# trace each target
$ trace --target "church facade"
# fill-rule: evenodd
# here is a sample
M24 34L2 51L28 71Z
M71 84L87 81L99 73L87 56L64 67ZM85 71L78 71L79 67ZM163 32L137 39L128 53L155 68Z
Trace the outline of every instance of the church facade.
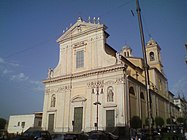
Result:
M110 128L121 126L130 126L130 121L133 116L139 116L145 125L148 107L142 58L134 57L132 55L132 50L127 46L123 47L119 53L106 42L109 35L106 31L107 27L103 24L100 23L99 19L84 21L79 17L75 24L70 27L57 41L60 49L59 54L59 61L57 66L53 69L49 69L48 78L43 81L45 87L43 113L42 124L42 128L50 131L59 132L75 131L75 132L95 130L95 129L106 130ZM177 113L173 104L173 94L168 91L167 80L164 74L163 69L160 52L161 50L158 44L152 39L147 43L146 52L149 66L150 86L152 101L152 106L153 118L159 116L166 119L177 114Z

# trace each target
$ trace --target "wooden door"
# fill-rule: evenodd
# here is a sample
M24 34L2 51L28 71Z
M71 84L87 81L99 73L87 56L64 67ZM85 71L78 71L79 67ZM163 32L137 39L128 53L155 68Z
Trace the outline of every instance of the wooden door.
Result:
M82 128L83 113L83 107L75 107L74 110L74 118L73 131L76 132L81 132Z

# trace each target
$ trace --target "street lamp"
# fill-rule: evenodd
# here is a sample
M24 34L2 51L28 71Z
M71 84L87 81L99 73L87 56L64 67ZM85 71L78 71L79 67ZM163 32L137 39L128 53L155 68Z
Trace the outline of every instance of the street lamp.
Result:
M99 94L101 94L103 94L103 89L102 85L100 88L98 82L96 85L96 91L97 101L93 103L93 104L97 106L96 117L96 121L95 126L97 131L98 129L98 106L102 104L98 101ZM95 94L94 89L93 87L92 90L92 94ZM101 92L99 93L99 87L100 89L101 87Z

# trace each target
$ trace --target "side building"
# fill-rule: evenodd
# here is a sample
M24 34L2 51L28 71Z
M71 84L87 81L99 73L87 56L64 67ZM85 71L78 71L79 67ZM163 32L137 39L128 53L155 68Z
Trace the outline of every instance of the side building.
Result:
M42 124L42 128L50 131L59 132L75 131L75 132L95 130L95 129L108 130L115 127L122 127L126 126L130 127L130 121L133 116L139 116L144 124L147 117L148 104L147 99L145 83L145 75L143 69L143 58L133 57L131 48L126 46L118 52L107 43L107 39L109 35L106 31L107 27L94 19L93 23L84 21L80 18L78 18L77 22L72 26L57 40L60 49L59 54L59 61L57 66L53 69L49 69L48 78L43 81L45 87L43 113ZM169 109L171 104L170 99L168 88L168 83L163 71L163 67L160 53L161 49L157 43L152 39L146 44L146 50L149 67L150 84L151 83L150 89L152 101L152 106L153 118L160 116L165 120L170 117L170 113Z
M30 114L20 115L11 115L9 118L8 128L7 131L8 129L8 133L20 134L24 132L30 128L41 128L42 120L42 113L37 112L37 113Z
M174 99L174 103L178 108L179 106L179 110L178 117L186 118L187 110L187 103L185 99L186 98L182 98L179 96L175 98Z

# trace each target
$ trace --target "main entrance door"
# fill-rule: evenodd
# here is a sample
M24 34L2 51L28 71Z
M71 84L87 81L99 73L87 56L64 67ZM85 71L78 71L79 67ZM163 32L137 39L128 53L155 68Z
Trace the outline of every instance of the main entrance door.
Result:
M48 123L48 129L51 133L53 131L54 127L54 114L49 114Z
M108 131L112 131L114 127L115 121L114 123L115 120L114 115L115 117L115 113L114 110L106 110L106 130Z
M74 110L74 118L73 131L76 132L81 132L82 128L83 113L83 107L75 107Z

